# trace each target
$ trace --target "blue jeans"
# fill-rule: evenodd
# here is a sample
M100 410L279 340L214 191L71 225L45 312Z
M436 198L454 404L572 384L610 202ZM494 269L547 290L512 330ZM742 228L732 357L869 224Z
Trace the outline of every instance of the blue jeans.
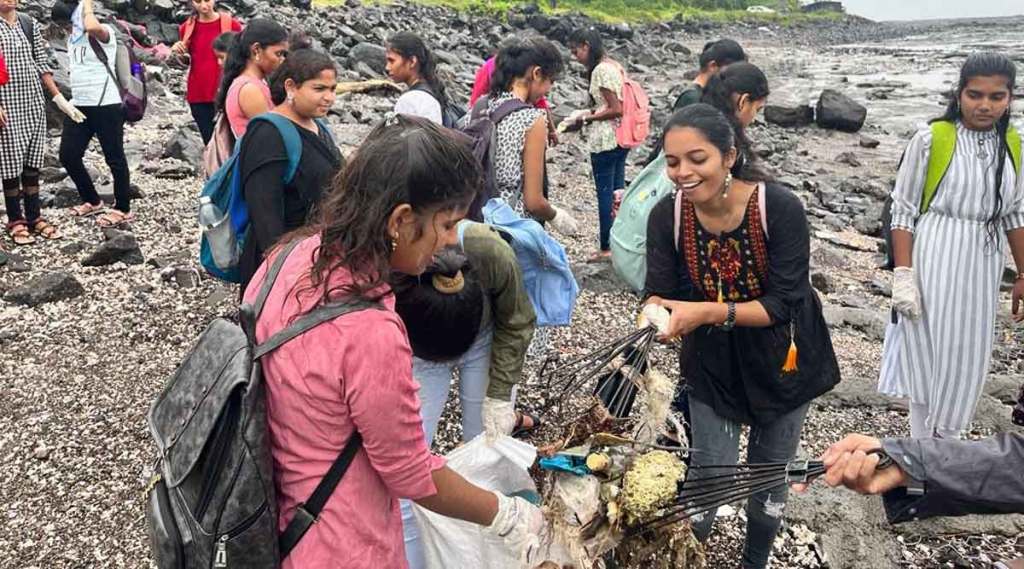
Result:
M605 251L610 250L609 238L612 221L612 214L615 189L624 189L625 179L625 163L629 152L627 148L618 147L615 149L591 154L592 167L598 200L600 231L600 250Z
M445 362L435 362L413 357L413 376L420 385L419 394L424 431L428 446L432 444L440 418L444 411L455 369L459 371L459 394L462 410L463 440L471 440L483 432L482 417L482 405L488 386L491 348L493 332L490 328L481 331L468 351L458 359ZM425 565L418 529L409 500L401 500L400 504L407 561L410 569L423 569Z
M773 543L781 525L784 507L788 497L788 485L755 494L747 502L747 532L741 565L745 569L762 569L767 566ZM733 464L738 461L739 438L741 424L717 415L712 408L697 399L690 397L689 404L693 419L693 447L701 451L692 453L691 466ZM747 463L788 462L795 456L809 402L768 424L752 426L748 444ZM711 532L716 512L712 511L693 517L693 531L698 540L705 541ZM689 480L701 479L701 469L693 468ZM705 475L713 475L716 471L712 470Z

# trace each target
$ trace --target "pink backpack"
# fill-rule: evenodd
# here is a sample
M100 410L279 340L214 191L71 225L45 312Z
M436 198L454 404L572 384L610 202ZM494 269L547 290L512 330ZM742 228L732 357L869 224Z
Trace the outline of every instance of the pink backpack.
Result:
M616 131L616 138L619 146L625 148L634 148L643 144L649 134L651 113L649 99L642 87L628 76L622 65L616 62L623 79L623 96L622 101L623 113Z

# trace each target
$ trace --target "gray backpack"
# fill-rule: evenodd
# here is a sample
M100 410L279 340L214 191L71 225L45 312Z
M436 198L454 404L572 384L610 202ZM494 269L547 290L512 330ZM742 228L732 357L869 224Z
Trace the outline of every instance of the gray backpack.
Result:
M150 531L153 557L159 569L238 568L255 569L276 568L315 520L361 446L361 435L354 433L309 499L301 505L283 534L278 535L276 502L260 358L306 331L341 315L381 306L359 299L323 305L302 316L258 346L254 341L256 322L283 264L298 242L287 244L271 265L254 305L242 304L236 322L222 317L211 322L152 406L147 421L159 452L156 472L148 487L147 520Z

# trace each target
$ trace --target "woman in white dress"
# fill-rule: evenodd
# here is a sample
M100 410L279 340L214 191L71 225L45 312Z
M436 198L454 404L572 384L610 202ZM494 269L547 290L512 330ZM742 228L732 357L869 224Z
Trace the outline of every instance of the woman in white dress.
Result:
M889 395L910 398L911 435L916 438L958 438L972 420L990 364L1000 284L1008 242L1019 272L1013 289L1012 313L1016 322L1024 319L1019 303L1024 292L1024 177L1020 176L1020 138L1010 122L1016 71L1013 61L998 53L971 54L962 68L959 83L945 115L911 139L893 191L892 235L895 265L893 289L894 326L890 326L878 389ZM951 157L943 172L944 160L928 162L932 154Z

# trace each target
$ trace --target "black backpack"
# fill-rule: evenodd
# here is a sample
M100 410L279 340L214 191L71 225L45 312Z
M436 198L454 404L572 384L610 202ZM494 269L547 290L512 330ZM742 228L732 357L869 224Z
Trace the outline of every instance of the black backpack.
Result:
M354 433L309 499L300 506L283 534L278 534L278 518L267 424L265 394L259 359L304 332L341 315L381 306L361 299L323 305L302 316L261 344L255 345L255 324L284 262L299 241L293 241L282 250L271 266L254 305L242 304L237 322L224 318L216 319L207 327L150 409L148 423L159 453L155 475L148 486L147 517L154 559L159 569L238 568L253 569L276 568L314 522L362 444L360 434Z
M442 120L442 126L452 129L456 128L460 120L464 117L466 113L465 109L455 103L449 98L443 103L428 84L424 81L420 81L408 89L411 91L421 91L427 93L441 104Z
M514 98L501 104L492 112L488 112L488 96L478 100L471 111L469 122L459 130L470 139L473 154L480 164L484 175L484 186L470 206L467 217L474 221L483 222L482 209L487 201L499 194L493 166L495 160L494 153L496 148L497 126L500 122L515 112L532 107L519 99Z

